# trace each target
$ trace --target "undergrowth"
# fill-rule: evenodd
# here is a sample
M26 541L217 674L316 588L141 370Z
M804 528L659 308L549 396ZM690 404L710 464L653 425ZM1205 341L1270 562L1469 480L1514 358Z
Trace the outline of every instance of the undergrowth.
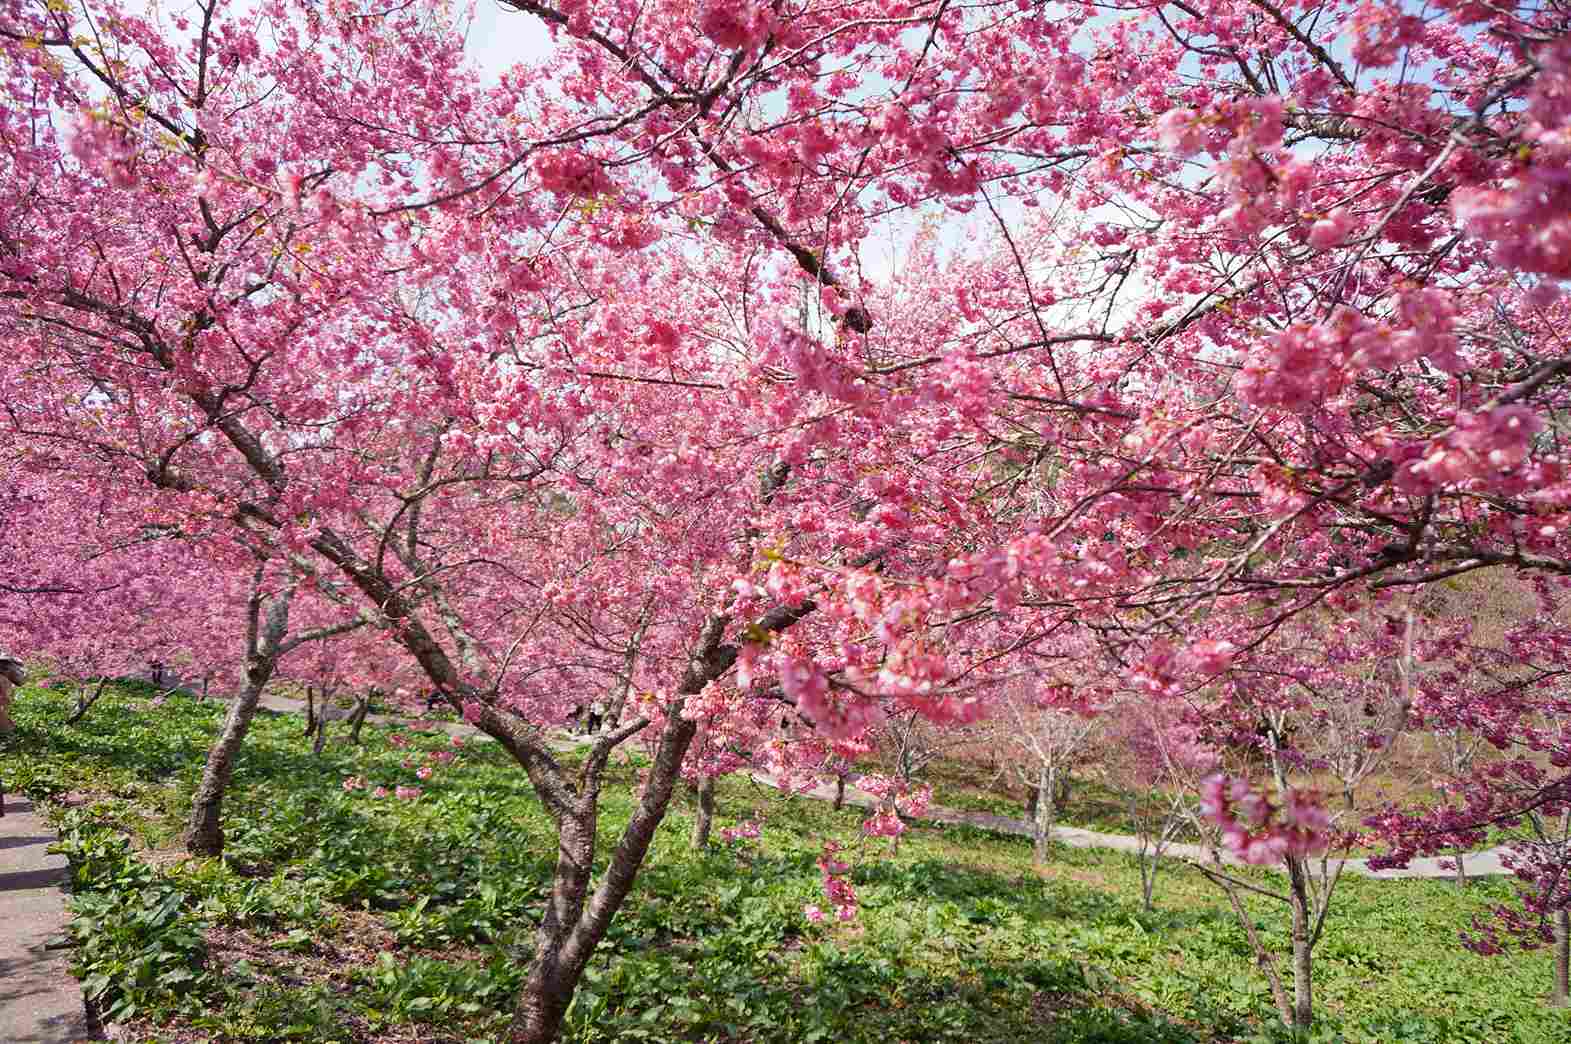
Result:
M440 733L366 727L362 748L337 744L313 758L297 717L259 715L226 805L228 848L222 860L180 860L172 849L222 705L174 697L154 707L144 686L114 687L79 726L65 728L66 696L36 686L23 690L16 709L20 730L3 748L8 788L51 799L73 875L75 969L104 1016L156 1041L498 1041L526 965L555 853L548 818L498 747L479 741L455 747ZM898 850L858 840L859 816L734 779L720 787L721 823L761 820L762 838L688 850L689 808L676 802L633 894L590 968L568 1014L566 1038L576 1044L628 1041L981 1041L1134 1044L1283 1040L1241 930L1206 882L1175 868L1159 878L1156 913L1142 913L1133 857L1055 847L1045 870L1032 868L1028 843L967 828L913 828ZM1470 916L1508 894L1504 883L1345 880L1316 963L1320 1024L1312 1041L1549 1044L1571 1037L1567 1015L1543 1008L1551 971L1544 953L1485 959L1458 949L1455 934ZM811 924L803 906L823 902L816 860L828 838L850 851L861 914L847 924ZM628 817L639 764L617 767L601 825L608 840ZM1260 930L1286 947L1282 909L1250 907ZM423 788L415 800L373 796L400 785Z

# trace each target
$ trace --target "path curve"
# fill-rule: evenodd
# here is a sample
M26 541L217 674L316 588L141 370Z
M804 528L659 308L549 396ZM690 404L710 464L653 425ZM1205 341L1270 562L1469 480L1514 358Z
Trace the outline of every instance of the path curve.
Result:
M934 805L920 818L925 821L951 825L964 825L1000 833L1029 838L1034 837L1033 825L1028 821L989 813L960 810ZM1378 879L1453 879L1456 872L1441 858L1414 858L1408 867L1399 869L1371 869L1364 858L1343 860L1344 871ZM1134 836L1101 832L1078 827L1057 825L1052 828L1052 840L1077 848L1097 848L1136 853L1141 849L1141 840ZM1464 864L1468 876L1491 876L1511 873L1501 863L1500 857L1504 850L1498 847L1465 855ZM1211 851L1204 846L1185 843L1171 843L1164 848L1163 857L1189 862L1211 863ZM848 784L845 791L845 804L870 809L878 807L879 799ZM827 783L808 790L793 792L817 800L833 802L836 789ZM782 788L779 781L762 773L753 773L751 779L778 790ZM1224 853L1224 862L1245 865L1240 861Z
M921 819L938 824L963 825L1019 837L1034 837L1030 821L987 813L961 810L932 805ZM1366 859L1343 860L1343 871L1377 879L1454 879L1455 871L1444 857L1414 858L1406 868L1371 869ZM1096 848L1133 853L1140 851L1141 840L1134 836L1101 832L1072 826L1054 826L1052 836L1055 841L1077 848ZM1464 867L1469 877L1509 875L1500 858L1506 849L1497 847L1464 855ZM1163 857L1193 863L1211 863L1211 850L1201 845L1173 842L1164 848ZM263 708L282 713L304 713L304 701L267 693L260 702ZM479 738L485 734L464 723L429 721L429 725L450 735ZM879 799L848 784L844 802L863 808L877 808ZM569 750L590 744L595 737L557 734L550 737L556 750ZM818 801L834 801L834 786L825 783L810 790L794 792ZM368 715L368 723L404 726L417 719L394 715ZM752 773L752 780L780 791L781 782L762 773ZM1244 864L1224 852L1224 863Z

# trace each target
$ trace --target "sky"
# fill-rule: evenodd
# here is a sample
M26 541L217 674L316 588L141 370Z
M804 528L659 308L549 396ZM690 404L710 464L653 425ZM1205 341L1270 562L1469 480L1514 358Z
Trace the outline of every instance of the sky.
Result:
M468 34L467 49L490 83L495 83L503 72L520 61L537 61L547 56L554 46L543 22L538 18L504 7L495 0L477 0L474 19Z

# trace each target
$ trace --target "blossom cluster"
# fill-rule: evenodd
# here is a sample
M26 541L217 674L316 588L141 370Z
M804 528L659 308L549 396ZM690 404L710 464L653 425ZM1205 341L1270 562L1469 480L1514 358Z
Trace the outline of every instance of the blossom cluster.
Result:
M1278 806L1256 791L1247 780L1216 773L1202 784L1202 814L1221 828L1224 844L1245 863L1267 865L1289 857L1303 858L1324 852L1328 846L1331 820L1315 793L1289 789Z
M1534 438L1543 428L1543 422L1533 410L1519 405L1505 405L1483 412L1465 412L1459 415L1451 432L1431 441L1418 457L1405 463L1397 472L1396 481L1401 488L1413 493L1426 494L1442 487L1479 479L1493 479L1520 466L1528 459Z
M824 846L823 853L816 862L820 869L823 887L830 906L840 921L848 921L857 917L858 903L854 888L846 876L851 867L837 858L838 846L834 841L827 841ZM803 910L807 919L816 923L825 920L825 912L816 905L808 905Z
M755 840L761 837L762 824L756 820L747 820L730 827L720 830L720 837L727 843L733 843L745 840Z

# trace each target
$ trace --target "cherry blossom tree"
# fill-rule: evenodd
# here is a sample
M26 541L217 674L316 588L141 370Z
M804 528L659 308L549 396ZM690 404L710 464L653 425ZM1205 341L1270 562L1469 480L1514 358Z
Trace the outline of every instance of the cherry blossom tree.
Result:
M1126 789L1127 817L1139 841L1138 853L1142 888L1142 905L1148 913L1152 908L1155 879L1168 848L1186 825L1203 828L1195 802L1205 780L1214 774L1221 765L1218 751L1200 739L1202 728L1186 716L1182 708L1167 704L1155 705L1124 699L1108 710L1105 730L1113 752L1103 760L1120 786Z
M1382 612L1399 591L1490 568L1538 575L1547 592L1569 574L1560 415L1571 365L1564 351L1566 24L1556 6L1443 4L1423 18L1394 3L1151 5L1110 21L1093 4L509 3L555 36L551 56L486 86L464 64L460 35L435 4L371 11L343 1L142 12L109 1L76 8L14 0L0 14L7 100L0 121L0 324L13 351L0 363L9 444L227 552L237 586L254 577L246 692L283 649L283 611L300 598L314 629L362 619L516 759L558 824L560 859L512 1034L522 1042L554 1038L579 976L635 879L702 728L784 756L813 744L777 743L780 717L851 753L892 710L974 722L1012 681L1071 647L1096 679L1171 701L1216 678L1228 722L1279 699L1262 680L1295 655L1287 624L1316 612ZM1242 850L1313 854L1324 816L1292 788L1271 799L1225 784L1212 807ZM655 755L633 816L593 878L602 774L613 749L638 736ZM552 755L541 732L600 701L607 721L575 776ZM896 272L874 272L867 243L920 213L945 220L903 241ZM1532 797L1479 781L1502 814ZM314 605L320 592L352 600L341 619ZM1301 756L1275 728L1271 757ZM1533 793L1565 786L1558 768Z
M1092 749L1102 723L1100 719L1101 706L1083 699L1076 699L1073 692L1062 687L1013 686L1000 699L1000 713L1014 758L1014 766L1022 782L1035 792L1032 806L1033 856L1038 863L1045 862L1061 796L1071 769L1093 756Z

